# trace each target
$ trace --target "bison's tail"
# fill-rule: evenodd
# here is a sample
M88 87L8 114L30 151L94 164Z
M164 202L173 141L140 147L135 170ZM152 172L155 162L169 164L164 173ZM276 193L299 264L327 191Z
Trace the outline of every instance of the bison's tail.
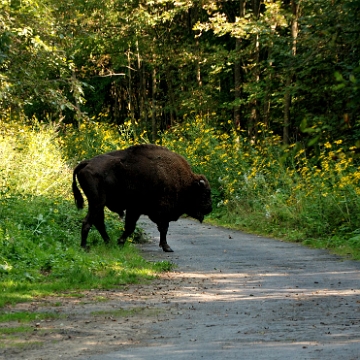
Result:
M74 197L75 203L78 209L82 209L84 206L84 200L82 195L77 185L76 180L76 176L79 171L85 167L88 163L87 161L83 161L74 169L73 176L72 189Z

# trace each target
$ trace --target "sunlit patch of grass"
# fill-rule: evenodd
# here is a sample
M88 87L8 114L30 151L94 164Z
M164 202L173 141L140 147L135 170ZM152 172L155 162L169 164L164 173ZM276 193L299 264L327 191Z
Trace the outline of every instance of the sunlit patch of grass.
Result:
M71 191L71 169L65 161L64 153L78 152L79 148L66 148L64 138L59 138L59 129L34 122L28 126L10 122L0 122L1 137L0 148L1 161L0 170L0 308L7 304L12 304L61 293L80 293L84 290L116 288L129 283L137 283L151 279L163 268L144 260L132 244L144 237L142 231L138 228L128 244L120 249L115 242L123 229L123 224L114 213L106 212L106 225L113 242L107 247L95 229L90 232L89 240L91 251L85 252L80 247L80 235L82 218L86 215L86 210L78 211L73 201ZM113 129L105 125L97 127L90 125L81 138L91 147L83 148L79 155L89 157L90 150L102 152L116 147L115 139L119 140L118 133L112 133ZM129 142L131 138L129 126L124 124L123 133ZM69 128L67 141L79 130ZM67 142L67 146L82 146L81 141ZM75 163L79 158L68 159ZM90 137L95 137L91 142Z
M51 320L58 319L63 317L65 316L57 313L50 312L39 312L19 311L15 311L13 312L6 312L0 313L0 322L15 322L27 323L32 321Z
M13 334L24 333L33 332L33 328L28 326L18 326L14 327L1 327L0 330L0 335L9 335Z

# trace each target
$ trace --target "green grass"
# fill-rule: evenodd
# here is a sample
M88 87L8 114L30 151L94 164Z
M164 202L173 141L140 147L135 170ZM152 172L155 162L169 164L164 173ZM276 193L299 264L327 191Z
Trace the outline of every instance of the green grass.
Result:
M1 159L0 167L0 307L41 298L47 296L83 296L82 291L90 289L101 289L118 288L130 283L141 283L154 278L160 271L169 271L173 265L167 262L151 263L142 258L133 243L145 238L142 230L137 228L135 232L124 247L118 248L116 241L123 229L123 224L116 215L110 212L106 212L106 225L112 241L107 247L94 227L90 232L88 242L91 251L87 252L80 247L80 236L82 220L86 214L86 209L77 211L71 192L72 168L65 162L62 145L56 128L35 123L31 126L8 122L0 124L1 135L0 150ZM76 159L67 161L75 163Z
M33 332L33 328L32 328L28 326L16 326L18 327L0 328L0 335L9 335L21 333L26 333Z
M78 212L72 202L67 200L36 197L12 196L2 201L0 225L0 243L1 247L0 258L0 306L31 300L42 297L71 292L71 296L81 296L81 290L117 288L130 283L138 283L154 278L157 273L170 270L173 265L168 262L150 263L142 258L131 241L121 248L117 246L115 240L122 231L122 224L113 214L107 213L107 227L113 242L106 247L96 229L92 230L89 237L90 251L85 253L80 247L80 237L81 221L84 215L84 211ZM142 232L138 231L135 237Z
M15 338L13 340L9 339L11 341L7 341L7 344L4 344L0 343L0 348L7 348L9 347L17 349L22 351L28 349L40 348L44 346L44 342L38 341L22 341L24 340L19 341L19 339Z
M131 283L140 283L153 279L159 272L171 270L174 265L168 261L152 263L142 259L133 243L144 237L141 229L137 229L134 235L122 249L115 242L123 229L123 223L111 212L106 212L106 225L112 241L107 247L95 229L90 230L88 240L90 251L85 253L80 247L80 228L87 210L77 211L71 193L72 167L80 160L109 150L147 141L144 134L138 134L128 123L121 128L93 123L83 123L80 130L68 125L63 133L58 128L37 123L37 122L0 122L0 242L0 309L7 305L57 295L82 297L85 290L119 288ZM207 219L211 222L246 231L302 243L307 246L329 249L335 253L360 260L360 194L358 183L360 176L353 150L341 148L341 143L325 144L316 155L309 156L299 144L284 148L279 140L264 131L254 143L235 130L222 131L223 123L217 128L211 126L202 119L197 118L162 133L159 142L185 156L192 165L195 172L205 174L211 182L215 210Z
M3 322L13 322L28 323L33 321L50 320L59 319L65 317L65 315L57 314L59 313L39 312L19 311L16 311L12 312L4 312L0 313L0 323Z

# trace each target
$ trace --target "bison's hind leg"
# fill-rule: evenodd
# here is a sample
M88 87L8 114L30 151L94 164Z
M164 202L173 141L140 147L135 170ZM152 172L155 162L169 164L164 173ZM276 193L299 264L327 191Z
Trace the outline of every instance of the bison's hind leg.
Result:
M83 221L82 230L82 236L81 245L83 248L87 248L87 236L93 224L99 232L105 243L108 244L111 239L107 233L104 221L104 207L98 206L94 207L94 206L89 205L89 210L87 215Z
M104 219L104 207L102 210L98 212L96 217L94 221L94 224L97 229L102 237L105 243L107 244L110 242L110 238L106 230Z

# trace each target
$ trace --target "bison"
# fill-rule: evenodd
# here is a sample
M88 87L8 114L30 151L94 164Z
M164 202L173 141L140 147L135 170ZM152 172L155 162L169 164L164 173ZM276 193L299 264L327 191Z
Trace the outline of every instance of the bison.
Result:
M125 224L124 231L118 241L118 245L123 245L128 237L134 232L137 221L142 214L146 215L156 224L160 234L160 241L159 246L166 252L173 251L167 243L166 237L170 221L176 221L181 215L186 214L202 222L205 215L209 214L212 210L211 192L209 183L205 176L193 173L187 161L181 156L163 147L150 144L132 146L124 150L119 150L96 156L91 159L80 162L74 169L72 187L75 202L78 208L83 208L84 200L76 182L76 177L88 201L88 212L83 221L81 233L81 244L82 248L87 248L87 237L90 229L94 224L106 244L110 240L104 224L104 206L123 217L125 210Z

